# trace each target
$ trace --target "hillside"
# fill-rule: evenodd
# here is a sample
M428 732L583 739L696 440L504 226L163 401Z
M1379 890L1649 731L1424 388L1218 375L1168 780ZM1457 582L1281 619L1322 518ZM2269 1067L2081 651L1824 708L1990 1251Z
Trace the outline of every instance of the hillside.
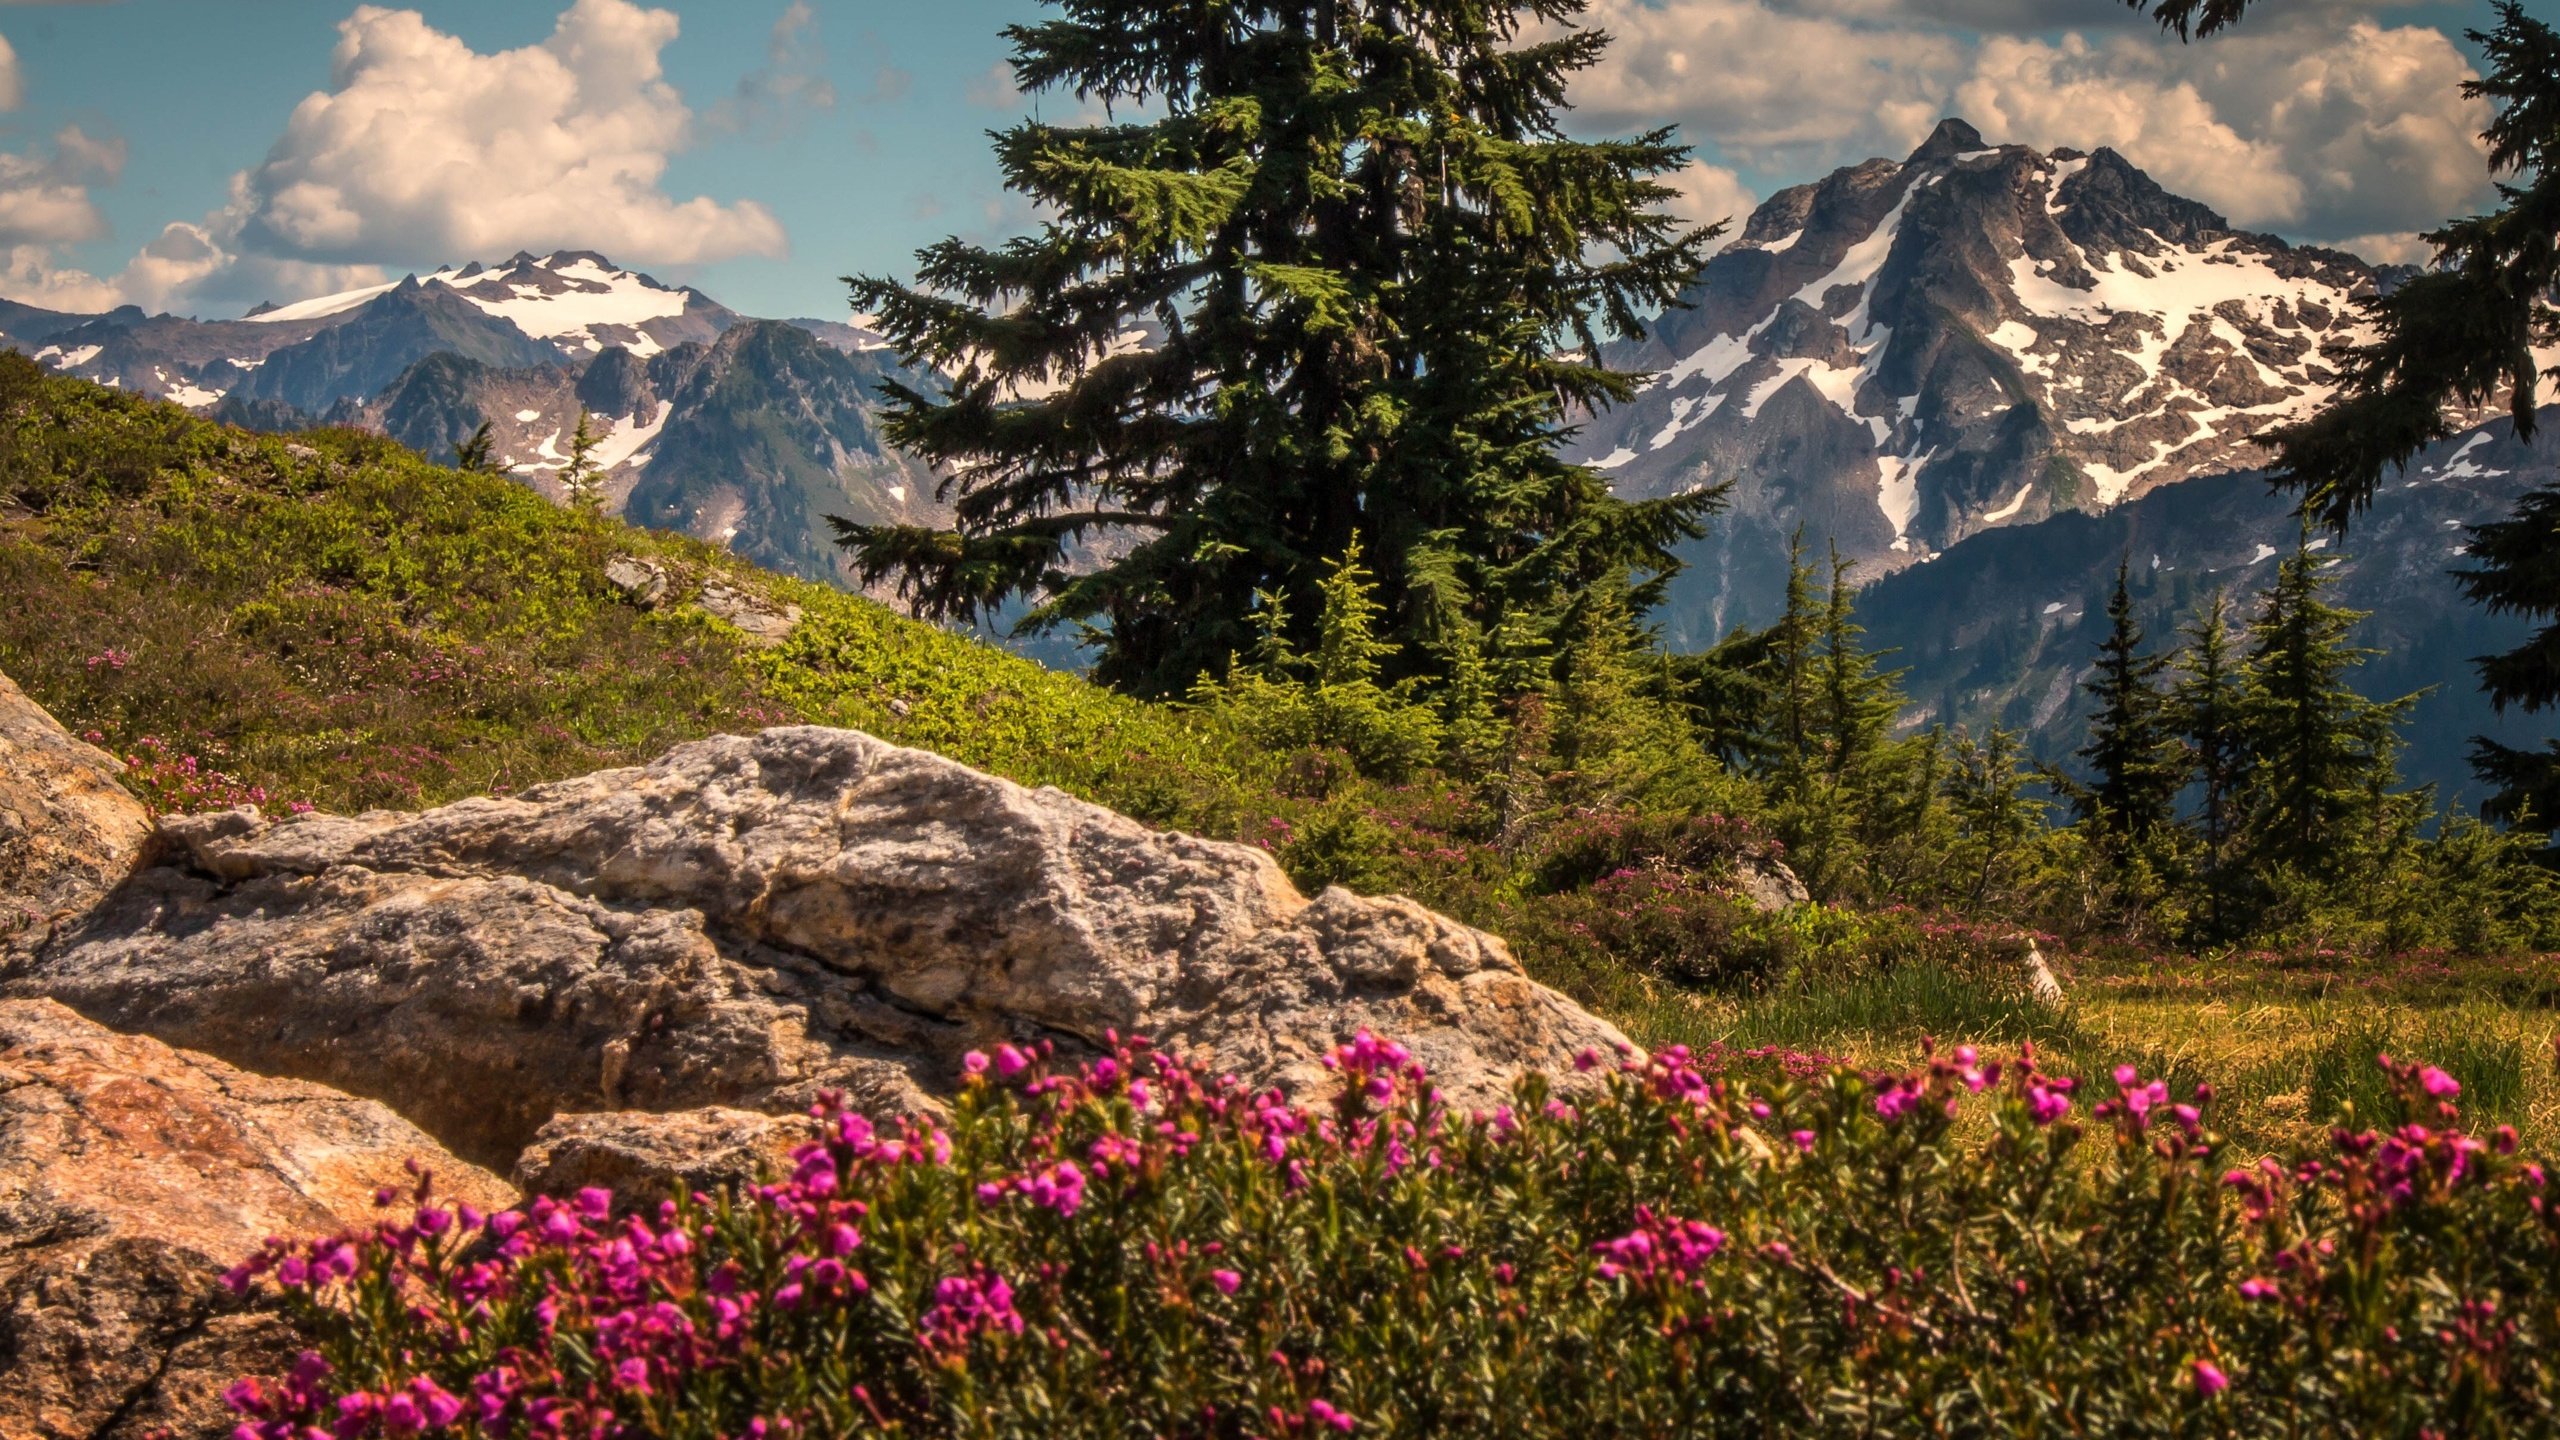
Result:
M588 251L469 264L213 322L127 310L84 317L0 301L0 346L22 349L47 368L264 432L291 433L326 425L375 430L439 461L485 423L501 470L553 495L580 408L592 411L607 507L619 513L637 490L635 518L719 544L764 566L818 581L846 578L824 517L926 522L940 517L931 469L888 450L878 434L878 384L889 378L911 379L871 332L840 320L754 320L689 287L669 285Z

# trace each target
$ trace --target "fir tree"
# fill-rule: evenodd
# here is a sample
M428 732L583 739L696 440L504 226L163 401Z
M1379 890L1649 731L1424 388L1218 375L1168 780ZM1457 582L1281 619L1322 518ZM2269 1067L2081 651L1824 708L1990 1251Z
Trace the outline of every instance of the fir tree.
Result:
M2245 738L2248 679L2234 650L2228 598L2217 589L2182 633L2187 643L2179 658L2180 675L2172 688L2172 708L2177 731L2192 761L2191 775L2201 791L2197 827L2210 857L2219 858L2231 840L2234 826L2234 803L2250 764Z
M2361 823L2378 819L2380 801L2396 783L2397 726L2418 696L2382 702L2367 699L2346 683L2348 674L2376 652L2352 646L2347 638L2365 614L2330 604L2322 596L2331 582L2324 559L2306 541L2283 561L2251 628L2244 741L2256 764L2247 836L2252 849L2266 862L2292 865L2310 875L2336 875L2368 838Z
M2509 519L2473 527L2467 552L2475 564L2455 573L2467 596L2493 613L2525 616L2538 626L2525 643L2503 654L2479 658L2475 663L2489 698L2500 714L2512 707L2539 714L2560 704L2560 487L2542 486L2523 495ZM2560 826L2560 741L2546 740L2539 750L2513 747L2475 736L2469 749L2473 770L2496 789L2481 809L2487 817L2507 824L2528 821L2546 832Z
M1947 784L1948 807L1958 832L1957 863L1969 905L1980 906L2009 874L2042 825L2043 806L2025 793L2017 733L1993 726L1984 741L1977 742L1961 730L1957 732Z
M2171 820L2185 777L2176 728L2159 679L2168 659L2143 651L2144 635L2134 613L2129 586L2129 561L2121 561L2108 607L2111 631L2100 645L2095 677L2081 687L2098 702L2089 740L2077 753L2091 768L2091 779L2071 797L2079 819L2111 837L2138 837Z
M1854 563L1840 558L1835 541L1830 551L1830 584L1824 605L1818 662L1823 764L1834 783L1855 786L1886 740L1901 706L1897 674L1878 673L1875 656L1862 646L1864 631L1854 620L1854 591L1848 580Z
M1817 729L1820 723L1817 672L1818 620L1815 613L1814 570L1805 557L1802 527L1790 537L1789 570L1781 617L1770 629L1764 653L1764 684L1771 701L1766 717L1768 732L1764 745L1774 786L1782 797L1800 791L1817 768Z
M590 412L582 406L570 440L567 461L561 472L561 482L565 496L578 508L592 513L602 509L602 479L593 462L593 453L604 437L594 434Z
M470 436L456 446L454 467L467 473L493 473L498 469L494 452L493 423L483 421Z
M1144 693L1179 691L1245 643L1256 591L1308 593L1356 537L1377 566L1381 629L1417 667L1466 623L1494 636L1524 613L1555 624L1554 597L1624 570L1641 614L1717 492L1630 505L1556 451L1579 417L1629 396L1638 380L1597 362L1600 335L1633 336L1698 273L1708 232L1685 231L1661 208L1687 151L1662 130L1607 143L1568 141L1554 123L1570 79L1598 62L1607 37L1573 25L1587 0L1238 0L1201 10L1148 0L1054 0L1059 17L1009 29L1013 72L1026 89L1161 111L1161 118L1074 125L1018 123L995 142L1006 184L1058 218L993 250L951 240L920 253L917 287L860 278L853 289L907 357L950 377L936 392L892 382L888 435L897 445L947 468L953 529L835 523L866 584L891 577L919 613L948 618L985 613L1014 595L1033 598L1027 628L1087 625L1099 641L1096 677ZM1128 537L1103 557L1086 543L1105 534Z

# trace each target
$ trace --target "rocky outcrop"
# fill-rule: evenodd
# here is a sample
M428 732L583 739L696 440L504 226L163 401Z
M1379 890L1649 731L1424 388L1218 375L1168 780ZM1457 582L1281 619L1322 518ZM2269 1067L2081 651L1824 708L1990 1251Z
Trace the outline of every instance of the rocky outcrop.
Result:
M777 645L789 636L801 619L801 609L795 605L778 605L721 581L714 580L704 585L696 601L703 610L741 630L751 643L764 646Z
M799 1109L821 1088L844 1088L871 1110L917 1109L955 1082L964 1052L1005 1040L1057 1039L1070 1052L1144 1034L1255 1083L1321 1086L1324 1051L1363 1026L1400 1038L1460 1104L1493 1100L1522 1069L1567 1070L1576 1051L1622 1043L1617 1031L1527 978L1501 941L1401 899L1299 894L1260 850L1161 832L1053 790L1032 790L854 732L803 727L689 743L654 763L413 815L267 817L244 810L171 822L168 861L143 872L78 928L12 967L0 991L57 998L106 1024L383 1100L474 1161L506 1167L555 1114L604 1110Z
M591 1187L610 1190L621 1204L651 1204L669 1197L678 1186L701 1193L755 1184L762 1173L787 1171L789 1151L818 1137L817 1123L806 1116L779 1116L719 1107L664 1114L631 1111L560 1115L544 1125L516 1163L514 1182L525 1193L567 1196Z
M0 951L67 914L85 910L130 874L146 849L153 827L145 808L117 782L124 767L106 753L73 737L5 675L0 675Z
M112 1034L51 1001L0 1001L0 1434L19 1440L143 1436L161 1428L182 1437L228 1434L220 1389L239 1374L276 1370L299 1346L280 1318L233 1298L218 1277L272 1235L322 1234L371 1223L375 1188L411 1185L410 1160L432 1168L439 1193L492 1208L513 1202L513 1192L488 1174L461 1164L383 1106L300 1082L264 1078L145 1038Z
M1746 855L1736 858L1734 887L1753 907L1763 912L1772 913L1809 903L1810 891L1794 871L1782 861L1770 857Z

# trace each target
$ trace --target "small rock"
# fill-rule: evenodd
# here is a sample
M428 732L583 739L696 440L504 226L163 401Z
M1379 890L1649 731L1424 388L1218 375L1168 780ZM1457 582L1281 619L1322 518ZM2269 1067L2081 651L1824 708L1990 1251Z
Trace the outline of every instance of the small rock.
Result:
M806 1116L774 1116L720 1106L669 1114L634 1112L563 1114L545 1124L517 1162L514 1181L524 1193L564 1197L591 1186L610 1190L621 1206L647 1206L671 1197L676 1190L711 1191L754 1184L762 1171L787 1169L790 1150L818 1137L816 1123Z
M0 1001L0 1436L29 1440L138 1440L156 1430L188 1440L231 1433L220 1391L241 1374L274 1374L290 1363L301 1342L280 1314L232 1296L219 1277L273 1235L324 1235L373 1223L376 1187L410 1187L409 1160L433 1170L437 1195L494 1209L514 1204L514 1192L490 1175L458 1162L384 1107L304 1083L266 1078L144 1038L112 1034L50 1001Z
M1810 902L1810 893L1799 877L1783 862L1770 857L1745 855L1736 860L1735 884L1742 896L1761 912L1775 912Z
M745 632L753 643L767 647L781 643L799 623L803 612L795 605L775 606L764 599L715 579L705 584L697 601L705 611Z
M0 948L67 915L83 912L127 878L148 850L153 826L145 807L118 783L124 768L114 757L73 737L7 677L0 674Z
M2033 940L2027 942L2023 966L2029 991L2036 1000L2046 1005L2059 1007L2064 1003L2065 995L2054 973Z
M658 560L624 555L609 560L603 572L606 582L644 610L657 608L667 593L669 582L666 567Z
M309 445L288 441L282 447L286 454L293 459L306 462L317 462L321 457L319 451Z

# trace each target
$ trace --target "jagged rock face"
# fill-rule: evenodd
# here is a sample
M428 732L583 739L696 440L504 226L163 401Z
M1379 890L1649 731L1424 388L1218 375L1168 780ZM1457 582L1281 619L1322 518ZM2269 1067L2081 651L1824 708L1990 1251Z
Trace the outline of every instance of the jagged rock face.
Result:
M683 745L655 763L422 813L269 820L244 810L170 823L171 862L142 873L79 929L11 968L0 992L55 997L104 1023L384 1100L473 1161L504 1167L555 1114L601 1109L801 1108L822 1088L844 1088L871 1109L921 1108L956 1081L964 1052L1005 1040L1057 1039L1071 1050L1144 1034L1255 1083L1321 1086L1324 1051L1364 1026L1405 1041L1459 1104L1494 1101L1522 1069L1565 1072L1580 1049L1623 1044L1617 1031L1528 979L1500 941L1399 899L1299 895L1260 850L1158 831L1051 790L1034 791L853 732L800 726Z
M326 1234L371 1223L376 1187L411 1185L410 1160L433 1170L438 1193L493 1209L513 1202L515 1192L492 1176L460 1163L385 1107L300 1082L264 1078L145 1038L113 1034L50 1001L0 1001L0 1381L0 1434L16 1440L108 1440L165 1431L188 1440L230 1433L220 1390L240 1374L281 1370L301 1344L278 1315L246 1307L219 1284L219 1276L274 1235Z
M361 305L341 322L317 331L308 339L273 351L234 391L242 400L275 402L312 415L322 413L344 397L377 393L425 355L449 354L494 367L540 366L558 359L557 351L505 319L475 306L444 287L424 285L412 280Z
M118 781L124 767L111 756L73 737L5 675L0 675L0 951L28 942L58 917L85 911L133 870L144 854L153 832L148 812Z
M1831 540L1869 576L1903 567L1984 529L2112 506L2174 481L2247 463L2249 434L2317 408L2335 379L2319 350L2358 333L2351 298L2373 286L2373 271L2357 258L2234 230L2207 208L2168 194L2115 153L1989 146L1963 121L1948 121L1903 164L1878 159L1770 198L1651 338L1612 355L1619 365L1664 372L1634 404L1602 416L1584 433L1580 450L1630 496L1736 481L1733 504L1682 580L1668 615L1675 642L1705 643L1736 624L1764 623L1779 607L1786 536L1801 522L1816 553Z

